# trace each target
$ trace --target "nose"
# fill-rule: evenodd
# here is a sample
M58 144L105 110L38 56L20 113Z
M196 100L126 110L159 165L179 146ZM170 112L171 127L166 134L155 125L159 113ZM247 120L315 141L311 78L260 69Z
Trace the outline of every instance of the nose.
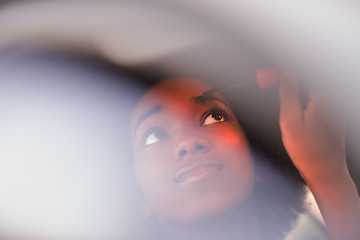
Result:
M196 154L208 152L210 148L210 144L208 140L197 136L187 136L189 137L182 138L179 142L179 143L175 149L175 156L177 160L183 160L183 159Z

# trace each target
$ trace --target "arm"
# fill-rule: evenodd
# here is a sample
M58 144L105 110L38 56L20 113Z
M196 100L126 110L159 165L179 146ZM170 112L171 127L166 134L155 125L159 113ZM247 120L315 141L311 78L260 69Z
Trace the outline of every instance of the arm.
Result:
M286 79L281 82L279 89L281 109L280 110L280 124L284 145L289 155L314 195L324 219L327 229L329 239L334 240L353 240L360 239L360 202L356 187L350 176L346 163L345 150L345 135L344 126L341 121L334 123L332 118L326 118L325 108L326 104L319 96L310 91L309 96L309 101L305 109L302 109L299 99L299 90L295 77L289 75Z

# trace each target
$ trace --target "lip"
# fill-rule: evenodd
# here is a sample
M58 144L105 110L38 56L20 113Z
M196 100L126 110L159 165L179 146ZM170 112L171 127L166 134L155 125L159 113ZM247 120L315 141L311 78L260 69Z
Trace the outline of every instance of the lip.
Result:
M186 184L198 182L212 177L216 175L223 170L224 166L222 163L215 161L207 161L201 160L203 161L198 161L194 163L189 164L182 167L177 171L174 178L174 182L177 184Z

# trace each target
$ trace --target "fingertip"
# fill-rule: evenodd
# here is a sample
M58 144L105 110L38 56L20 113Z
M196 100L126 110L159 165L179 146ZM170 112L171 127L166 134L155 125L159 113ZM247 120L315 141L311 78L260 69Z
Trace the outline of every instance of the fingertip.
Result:
M258 85L261 89L265 89L274 86L279 85L281 81L282 75L282 74L279 68L275 67L269 67L265 68L261 68L257 69L256 73Z
M285 74L284 72L281 78L280 77L279 86L279 91L281 92L285 91L289 91L292 93L298 93L299 89L297 78L290 74Z
M299 92L298 83L295 76L294 76L289 73L282 72L282 75L279 86L280 109L280 118L281 122L289 122L289 121L293 122L294 119L301 119L302 111Z

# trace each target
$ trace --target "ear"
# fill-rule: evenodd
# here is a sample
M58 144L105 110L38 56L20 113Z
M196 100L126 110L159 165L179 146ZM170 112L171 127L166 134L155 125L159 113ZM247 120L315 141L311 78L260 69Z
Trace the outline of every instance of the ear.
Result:
M152 209L151 208L147 203L143 203L141 207L142 207L142 215L143 219L147 219L151 218L154 214Z

